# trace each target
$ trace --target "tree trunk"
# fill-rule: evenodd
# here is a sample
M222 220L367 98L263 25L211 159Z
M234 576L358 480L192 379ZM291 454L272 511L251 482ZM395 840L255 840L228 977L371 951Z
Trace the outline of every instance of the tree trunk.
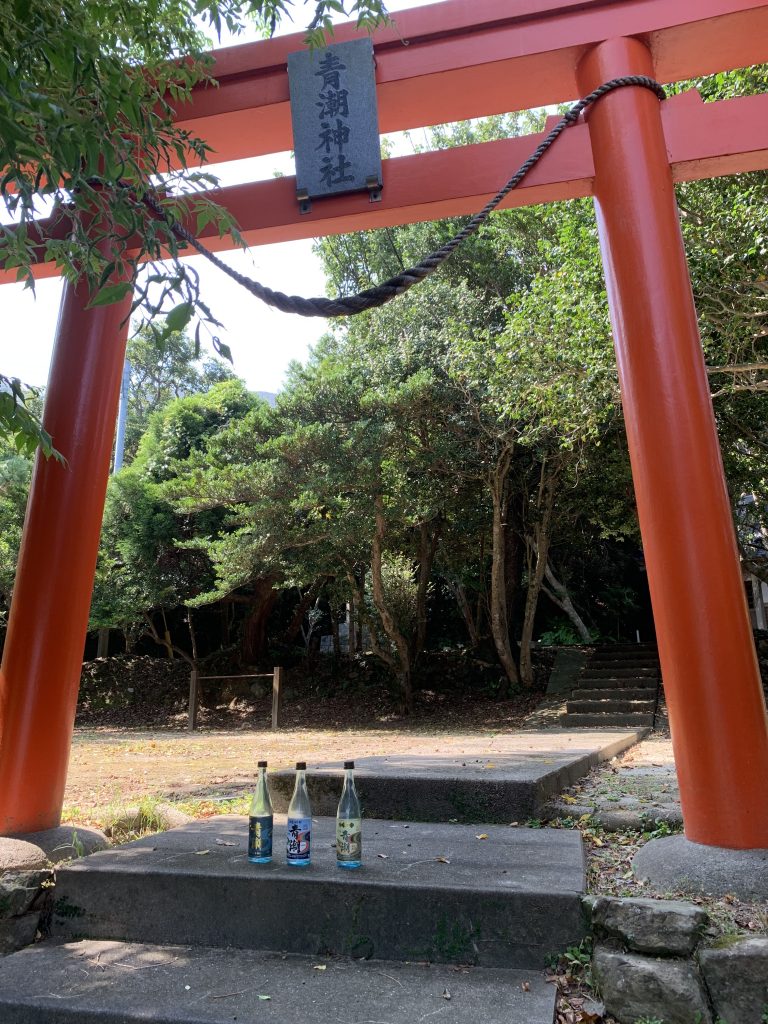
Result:
M587 644L591 643L591 635L589 630L574 606L567 588L556 578L549 562L547 562L544 569L545 577L551 589L543 586L544 593L568 616L583 642Z
M285 643L291 643L296 639L302 628L304 618L310 608L317 598L328 577L322 576L316 579L304 595L302 595L299 603L296 608L289 624L284 633L282 638Z
M347 627L347 637L348 639L347 658L353 661L354 655L355 619L355 605L354 596L351 595L346 603L345 616L345 620Z
M476 649L479 645L479 634L476 622L471 610L464 586L461 584L448 581L448 586L455 598L468 632L471 646Z
M274 578L269 577L258 580L254 585L254 593L250 602L250 609L243 622L241 646L241 656L244 663L250 665L256 664L266 651L267 631L268 619L279 595L273 586Z
M538 520L534 526L534 540L529 546L529 562L528 585L520 646L520 676L522 684L529 689L534 683L531 649L536 612L547 563L550 540L550 532L556 473L547 475L546 460L542 465L538 502Z
M382 561L383 541L386 534L386 523L383 510L383 499L380 494L375 497L375 527L372 543L371 572L373 601L381 620L384 631L396 650L398 659L397 676L400 683L405 713L410 714L414 711L412 684L412 663L410 645L398 627L393 615L387 605L384 592L382 573Z
M97 647L96 658L104 658L108 657L109 653L110 629L107 627L98 629L97 642Z
M380 644L377 635L375 625L368 613L364 599L364 594L359 582L351 572L347 577L355 597L355 604L358 610L360 626L366 622L369 628L372 652L396 675L398 667L397 659ZM359 650L362 651L362 641Z
M341 658L341 647L339 633L339 625L337 616L338 610L331 605L330 606L330 618L334 656L337 660Z
M491 482L491 490L493 506L491 582L490 616L492 634L498 657L506 675L507 682L500 696L508 695L510 685L519 684L520 678L510 642L506 582L506 537L508 504L509 472L512 456L512 448L508 447L498 461Z
M419 529L419 559L416 612L416 625L411 650L411 662L415 666L425 646L427 627L427 596L435 557L443 525L437 521L430 532L430 523L421 523Z
M173 660L173 646L170 633L167 622L165 610L161 608L161 612L163 619L164 630L163 637L163 643L166 649L166 652L168 659Z

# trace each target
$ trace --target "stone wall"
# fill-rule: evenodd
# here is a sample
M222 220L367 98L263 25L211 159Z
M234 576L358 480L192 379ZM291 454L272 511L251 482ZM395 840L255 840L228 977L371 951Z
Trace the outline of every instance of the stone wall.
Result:
M8 955L33 942L44 929L52 904L53 871L44 852L33 844L19 840L0 838L0 956Z
M750 938L735 936L706 945L708 915L691 903L644 899L623 899L598 896L585 898L594 940L593 975L607 1012L622 1024L632 1024L641 1019L654 1020L668 1024L764 1024L768 1019L768 937Z

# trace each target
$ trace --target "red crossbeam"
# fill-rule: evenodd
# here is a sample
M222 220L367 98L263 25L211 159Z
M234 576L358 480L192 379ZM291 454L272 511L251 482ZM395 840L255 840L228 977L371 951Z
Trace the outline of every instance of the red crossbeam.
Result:
M299 215L294 177L286 177L217 190L215 199L234 215L248 244L257 245L476 213L532 151L541 136L523 137L384 161L383 202L371 205L365 195L338 196L316 201L311 215ZM663 120L669 158L677 182L768 168L768 94L704 104L695 91L670 98L663 106ZM518 189L512 192L503 206L521 206L592 195L594 169L587 128L581 125L570 128ZM231 247L231 240L219 238L211 224L198 235L208 247L220 251ZM41 229L62 238L67 230L65 221L54 227L42 221ZM35 276L51 276L59 272L52 264L38 266ZM0 272L0 283L15 280L15 271Z
M644 39L651 49L655 77L665 83L768 60L768 8L763 0L565 0L514 0L452 0L397 14L395 27L377 31L374 36L380 126L383 133L573 100L580 94L576 79L577 62L596 44L612 37L631 36ZM192 104L179 109L180 122L211 144L219 161L292 149L286 55L303 47L302 34L215 51L213 73L219 85L195 89ZM359 34L351 25L338 27L335 37L340 42Z

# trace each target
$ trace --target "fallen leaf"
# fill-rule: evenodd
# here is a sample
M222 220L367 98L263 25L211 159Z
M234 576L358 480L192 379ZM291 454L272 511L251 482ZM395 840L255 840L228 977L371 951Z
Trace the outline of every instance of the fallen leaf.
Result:
M593 844L599 847L603 847L605 845L603 841L597 837L593 836L591 837Z
M530 983L527 981L523 981L521 984L521 990L524 992L530 992Z
M389 855L383 853L379 853L377 856L381 859L388 859Z
M313 965L313 969L319 971L324 971L327 969L327 965L323 964L318 964L320 965Z
M487 768L495 768L496 764L492 762L487 762L484 767Z
M206 855L210 853L210 850L206 849L206 850L197 851L196 850L195 855L201 856Z
M261 1001L270 1001L271 999L271 995L259 994L257 998Z
M451 999L451 995L448 989L446 987L442 993L442 997L446 1000L450 1001Z
M230 847L234 847L238 845L237 843L223 840L217 838L215 841L215 845Z
M484 833L476 835L477 840L486 840L490 837L487 835L489 834Z
M450 864L450 860L441 855L434 858L437 862L446 864Z

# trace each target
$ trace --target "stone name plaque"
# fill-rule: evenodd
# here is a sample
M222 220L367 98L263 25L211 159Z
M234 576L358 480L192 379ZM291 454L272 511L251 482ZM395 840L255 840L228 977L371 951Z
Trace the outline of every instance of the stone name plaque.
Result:
M310 51L301 51L287 55L298 196L300 200L362 190L373 192L380 188L382 171L379 137L373 44L369 37Z

